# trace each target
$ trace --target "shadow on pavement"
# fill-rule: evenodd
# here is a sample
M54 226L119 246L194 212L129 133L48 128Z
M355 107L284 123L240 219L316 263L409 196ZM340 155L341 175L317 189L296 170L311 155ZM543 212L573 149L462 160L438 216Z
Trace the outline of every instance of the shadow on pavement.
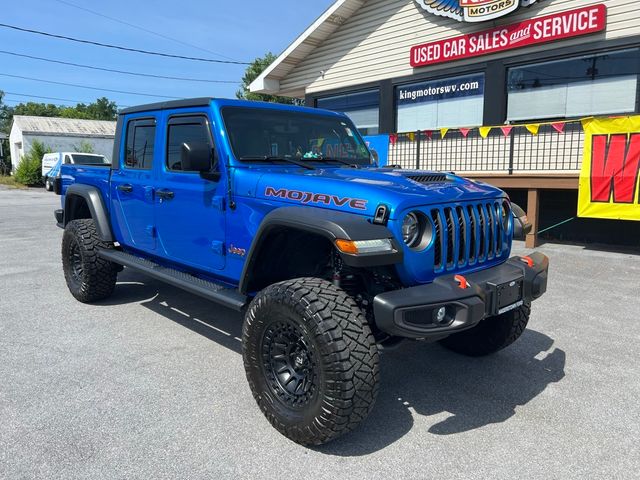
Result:
M514 415L518 406L525 405L545 390L548 385L563 380L566 356L564 351L555 347L552 338L529 328L514 345L492 356L483 358L469 358L452 353L436 344L417 342L406 342L395 350L381 352L381 383L379 396L374 410L368 419L355 431L329 444L316 448L321 453L340 456L357 456L370 454L390 445L412 430L415 415L436 416L428 432L434 435L449 435L465 432L491 424L504 422ZM240 314L137 273L126 271L120 274L116 295L102 305L139 302L147 308L241 355L241 337L242 319Z
M154 280L137 272L126 269L118 275L118 281L114 295L110 298L97 304L107 306L140 302L142 306L235 352L241 355L241 335L243 318L241 314L162 282Z
M516 408L526 404L544 391L547 386L563 379L566 356L564 351L553 347L553 340L544 334L528 329L514 345L492 356L481 358L469 358L452 353L438 345L415 342L407 343L405 347L382 355L381 360L382 379L379 396L373 412L363 425L352 433L316 450L327 454L345 456L365 455L379 450L391 444L411 430L415 415L436 416L428 432L435 435L451 435L506 421L515 414Z

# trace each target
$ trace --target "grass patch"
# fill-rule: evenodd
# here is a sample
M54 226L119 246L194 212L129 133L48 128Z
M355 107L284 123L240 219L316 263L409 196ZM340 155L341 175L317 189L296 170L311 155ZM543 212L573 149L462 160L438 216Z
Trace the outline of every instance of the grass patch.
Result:
M8 176L0 175L0 185L3 185L8 186L14 188L23 189L28 188L24 185L17 182L14 176Z

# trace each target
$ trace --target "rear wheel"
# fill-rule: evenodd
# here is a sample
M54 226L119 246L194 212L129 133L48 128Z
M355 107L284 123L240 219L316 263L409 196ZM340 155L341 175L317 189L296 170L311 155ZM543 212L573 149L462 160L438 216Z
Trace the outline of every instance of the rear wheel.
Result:
M305 445L320 445L352 430L365 419L373 407L377 395L379 378L378 353L373 336L364 316L351 297L328 281L314 278L303 278L274 284L262 291L252 302L247 312L243 327L243 356L247 378L254 397L266 417L275 428L293 441Z
M94 221L90 219L80 219L69 222L65 228L62 243L62 258L65 280L70 291L75 298L84 303L94 302L108 297L113 293L116 283L118 266L98 256L98 249L104 249L113 248L113 244L101 240L98 236Z
M517 340L525 330L529 320L531 308L531 304L526 304L516 309L497 316L487 318L471 329L452 335L440 341L443 346L458 353L470 356L485 356L502 350Z

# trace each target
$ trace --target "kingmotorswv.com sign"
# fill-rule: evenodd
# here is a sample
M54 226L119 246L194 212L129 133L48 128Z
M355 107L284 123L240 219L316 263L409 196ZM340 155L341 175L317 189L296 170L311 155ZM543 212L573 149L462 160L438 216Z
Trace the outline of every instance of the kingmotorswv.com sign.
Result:
M426 102L459 97L468 96L483 95L484 89L484 75L480 74L479 75L460 77L454 79L438 80L398 87L397 93L398 105L419 102Z
M397 132L406 132L429 129L474 126L481 125L483 119L485 74L471 75L417 83L396 87L396 97L398 112Z

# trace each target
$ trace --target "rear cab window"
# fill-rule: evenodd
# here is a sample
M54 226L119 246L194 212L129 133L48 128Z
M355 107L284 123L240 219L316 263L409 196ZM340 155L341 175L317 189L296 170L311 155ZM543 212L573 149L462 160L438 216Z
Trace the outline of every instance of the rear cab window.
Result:
M152 168L153 157L155 148L155 140L156 124L155 119L144 118L146 119L133 119L128 121L126 132L126 147L124 167L128 169L149 170Z

